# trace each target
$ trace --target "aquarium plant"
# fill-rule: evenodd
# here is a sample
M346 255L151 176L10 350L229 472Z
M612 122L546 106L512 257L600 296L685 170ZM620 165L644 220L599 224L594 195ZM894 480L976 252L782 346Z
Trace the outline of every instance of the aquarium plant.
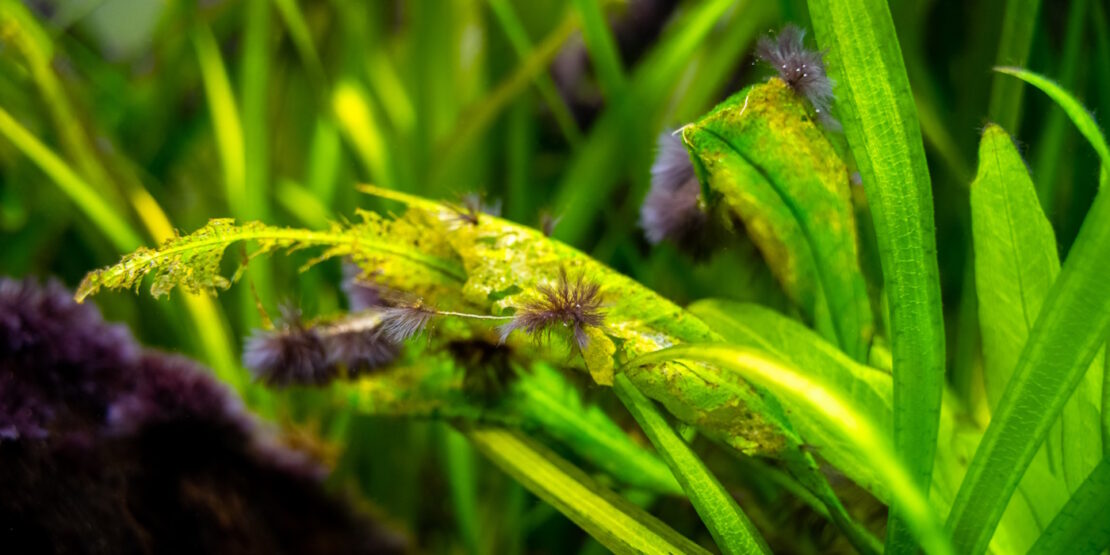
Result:
M143 389L195 392L165 355L130 355L127 393L95 394L106 434L140 435L182 411L209 415L249 439L263 423L296 440L258 456L255 438L236 456L293 474L318 463L332 489L356 493L374 510L329 506L342 520L319 534L334 543L352 521L370 523L360 546L442 552L774 553L1103 553L1110 545L1110 357L1110 197L1110 148L1089 107L1110 108L1110 46L1105 5L1079 0L1063 6L1016 0L966 7L861 0L653 2L402 2L389 5L250 0L234 5L166 6L143 43L155 47L130 69L88 49L94 37L127 53L106 31L120 25L93 16L3 0L0 134L5 138L6 272L35 267L32 254L72 237L87 250L41 267L81 278L71 300L50 300L80 320L98 318L77 303L102 302L108 316L135 323L143 340L191 353L212 367L199 398ZM54 439L67 413L51 388L121 387L24 356L22 305L60 296L60 287L0 282L7 358L0 376L0 442ZM955 13L967 28L940 31L926 24ZM35 217L57 200L62 223ZM97 341L94 330L77 331L73 341ZM19 183L38 180L53 186L36 192ZM165 465L154 454L128 464ZM151 299L108 291L145 289ZM49 384L27 373L41 363Z

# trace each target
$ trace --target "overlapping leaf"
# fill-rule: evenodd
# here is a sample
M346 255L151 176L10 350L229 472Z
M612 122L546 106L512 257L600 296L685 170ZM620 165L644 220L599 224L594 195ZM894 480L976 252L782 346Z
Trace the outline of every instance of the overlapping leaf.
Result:
M795 301L809 321L856 360L866 360L872 332L871 309L858 258L858 240L848 181L848 170L811 116L803 101L781 80L773 79L767 83L753 86L738 92L700 120L683 128L682 135L696 161L695 166L709 199L719 198L724 211L740 220L789 296Z

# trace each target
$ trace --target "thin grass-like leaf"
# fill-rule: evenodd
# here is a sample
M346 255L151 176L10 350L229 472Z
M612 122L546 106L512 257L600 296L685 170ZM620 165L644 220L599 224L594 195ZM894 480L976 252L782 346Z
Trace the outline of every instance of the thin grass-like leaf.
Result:
M882 0L809 0L809 7L819 46L828 49L829 74L835 81L836 102L853 155L858 165L872 213L890 311L894 385L894 445L918 487L924 489L931 481L944 377L945 347L933 214L932 192L918 120L899 44L887 3ZM902 510L896 503L888 523L887 547L890 553L904 553L913 549L899 520Z
M192 40L201 71L221 162L224 172L224 180L228 205L234 213L242 214L247 201L246 186L245 150L242 124L224 63L215 38L208 26L200 25L193 31Z
M0 133L49 176L59 187L118 250L126 252L132 250L142 244L139 235L127 221L105 201L89 183L76 173L59 157L25 128L12 118L8 112L0 108Z
M770 553L770 549L757 530L730 494L710 472L695 452L677 435L651 401L638 391L626 375L621 374L615 377L614 391L645 432L658 452L668 464L723 553L734 554Z
M461 542L468 554L477 555L483 552L481 545L481 524L479 520L478 477L475 461L476 455L466 438L453 428L445 427L442 431L441 446L444 452L445 468L454 516Z
M1103 173L1110 171L1110 149L1105 138L1090 112L1071 95L1054 82L1044 76L1017 67L996 67L995 71L1016 77L1038 88L1052 99L1068 116L1100 157Z
M1060 168L1065 167L1075 162L1073 143L1068 135L1069 130L1065 116L1061 111L1051 110L1046 116L1044 127L1035 141L1034 155L1031 161L1041 205L1045 213L1052 217L1056 212L1058 199L1057 188L1060 181ZM1086 27L1090 17L1090 0L1078 0L1070 4L1064 36L1064 44L1061 54L1060 68L1057 74L1061 87L1074 88L1081 64L1086 65L1086 54L1083 47L1087 36ZM1006 76L998 75L995 79L1001 79Z
M539 444L517 433L495 428L476 428L463 431L475 447L496 465L523 485L536 496L550 504L613 552L620 554L670 554L707 552L654 517L597 483L580 470Z
M681 495L682 489L666 465L649 451L638 445L599 407L584 403L581 393L554 368L545 363L536 363L513 386L512 406L529 422L540 426L544 433L574 450L578 455L628 485L654 492Z
M582 22L582 30L584 41L589 52L603 92L607 98L616 98L623 90L625 83L624 72L614 40L602 9L604 3L596 0L574 0L573 4Z
M1007 0L1002 23L1002 32L999 41L996 65L1024 67L1029 57L1042 0ZM1023 87L1021 83L1006 80L996 75L991 88L989 111L990 119L1015 135L1019 130Z

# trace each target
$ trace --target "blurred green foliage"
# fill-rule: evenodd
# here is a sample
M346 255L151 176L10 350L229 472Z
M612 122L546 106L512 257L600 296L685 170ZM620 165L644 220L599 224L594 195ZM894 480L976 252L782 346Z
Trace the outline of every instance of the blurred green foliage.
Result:
M74 287L88 270L116 262L122 254L223 217L323 230L329 220L353 219L354 209L381 207L353 187L360 182L450 201L474 190L501 201L505 218L538 227L545 217L558 219L554 235L680 304L713 295L787 311L788 302L752 245L742 245L697 265L669 246L649 250L636 224L658 133L694 120L723 98L769 74L753 65L751 47L758 36L791 21L810 28L805 1L499 0L152 2L142 0L2 1L0 12L0 275L55 275ZM951 384L964 402L982 402L977 312L975 304L968 187L974 175L979 134L991 113L1018 142L1063 256L1067 253L1097 189L1098 159L1047 96L1025 93L1011 107L992 99L994 63L1019 64L1055 79L1098 114L1110 113L1110 8L1098 0L1044 3L1029 29L1012 28L1010 9L1037 9L1038 2L916 0L890 3L921 124L932 181ZM217 299L176 295L170 304L122 292L95 300L110 319L127 322L143 342L198 357L241 390L255 409L336 462L333 485L356 490L415 537L421 550L440 552L593 552L597 547L570 523L501 474L488 469L454 430L446 426L316 410L330 399L321 392L269 392L251 384L237 362L241 338L285 301L314 316L344 309L337 262L297 271L309 255L253 261L243 283ZM723 481L793 511L771 469L739 469L710 455L706 462ZM797 550L848 549L790 529L814 524L768 511L749 515L773 545ZM708 547L713 542L689 506L671 507L643 498L643 505L684 535ZM614 407L615 399L587 390L587 396ZM1032 36L1024 53L1013 37ZM1021 91L1014 79L1000 86Z

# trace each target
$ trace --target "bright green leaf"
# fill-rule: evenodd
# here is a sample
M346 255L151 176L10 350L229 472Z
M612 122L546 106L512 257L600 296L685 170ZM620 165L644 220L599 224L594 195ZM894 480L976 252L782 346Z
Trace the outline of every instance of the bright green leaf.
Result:
M673 347L645 355L628 363L626 368L672 360L692 360L714 365L726 372L765 388L777 395L810 411L814 417L823 419L827 428L835 430L870 459L871 463L886 481L893 498L903 509L907 524L926 552L935 554L952 553L942 526L921 489L916 486L911 475L899 460L878 427L832 390L791 365L776 360L754 349L724 344L704 344Z
M683 537L654 517L605 488L556 454L520 434L494 428L463 429L474 446L496 465L523 485L536 496L553 506L610 550L619 554L662 554L707 553L704 549Z
M890 314L894 386L894 445L920 488L929 484L933 466L945 370L945 339L933 215L932 188L913 97L887 1L883 0L809 0L810 13L819 46L827 50L826 58L837 101L834 107L841 117L852 154L858 166L873 218ZM902 511L896 504L888 522L888 552L905 553L913 549L898 518Z
M948 519L955 546L962 553L978 554L985 550L1014 491L1052 425L1083 378L1105 341L1110 322L1110 243L1110 196L1104 191L1097 195L1059 276L1049 291L994 416L973 459ZM1069 95L1044 78L1021 70L1004 70L1043 90L1061 105L1102 157L1104 172L1110 165L1110 150L1090 115Z
M771 553L758 531L736 503L732 496L708 470L702 461L674 431L655 407L651 401L638 391L625 374L616 376L614 390L625 406L638 422L680 483L723 553L736 554Z

